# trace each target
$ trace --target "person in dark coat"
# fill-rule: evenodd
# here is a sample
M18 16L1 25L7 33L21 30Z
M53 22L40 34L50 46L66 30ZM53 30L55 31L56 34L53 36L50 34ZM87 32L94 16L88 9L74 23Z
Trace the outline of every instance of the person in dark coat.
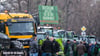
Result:
M99 46L96 41L95 43L94 47L95 45L94 50L94 56L97 56L99 52Z
M41 48L43 53L42 52L42 56L52 56L51 51L52 53L52 43L49 39L48 37L43 43Z
M86 48L81 41L80 44L77 45L77 48L78 56L83 56L86 50Z
M38 44L36 35L31 39L30 44L30 56L38 56Z
M71 46L70 45L70 40L67 40L67 42L64 47L64 52L65 56L70 56L71 47L70 49Z
M74 40L72 46L73 56L77 56L77 49L76 49L78 44L76 40Z
M58 42L56 41L55 40L52 36L50 39L52 43L52 56L54 56L58 55L59 49L60 51L60 46Z
M84 44L86 48L85 55L83 56L87 56L88 54L89 45L85 42L87 41L83 41L83 46Z
M94 44L90 43L89 42L88 54L88 56L94 56L94 46L95 48Z

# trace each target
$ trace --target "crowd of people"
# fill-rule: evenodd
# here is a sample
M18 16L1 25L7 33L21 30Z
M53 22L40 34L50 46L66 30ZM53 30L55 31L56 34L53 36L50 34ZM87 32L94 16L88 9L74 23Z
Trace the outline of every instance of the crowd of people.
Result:
M95 44L90 43L88 44L84 41L80 41L79 43L75 40L73 40L73 43L69 40L68 39L64 45L64 55L67 56L72 56L70 55L77 56L100 56L99 53L99 45L98 45L96 41ZM32 38L30 42L30 53L29 51L30 55L31 56L59 56L58 53L60 50L60 46L58 42L52 37L49 38L48 36L46 39L46 41L45 39L40 47L38 44L37 37L36 36Z
M49 38L47 37L45 41L43 42L42 46L39 46L38 43L36 35L35 38L34 36L30 42L30 56L54 56L58 55L58 53L60 49L60 44L59 46L58 41L57 43L53 37Z

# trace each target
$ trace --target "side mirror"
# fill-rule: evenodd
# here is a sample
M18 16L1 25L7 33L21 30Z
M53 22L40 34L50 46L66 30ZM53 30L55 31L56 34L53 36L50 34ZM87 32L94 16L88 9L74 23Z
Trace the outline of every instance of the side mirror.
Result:
M4 23L0 23L0 32L4 33L5 31L5 27Z
M9 22L6 23L7 26L11 26L13 24Z
M36 21L37 26L41 25L40 24L40 21L38 16L34 16L34 20Z

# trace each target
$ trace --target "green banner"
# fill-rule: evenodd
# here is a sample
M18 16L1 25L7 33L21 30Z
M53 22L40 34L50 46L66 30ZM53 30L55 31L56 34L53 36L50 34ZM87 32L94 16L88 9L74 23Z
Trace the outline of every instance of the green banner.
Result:
M57 6L39 6L38 10L39 8L39 14L40 24L58 24L58 11Z

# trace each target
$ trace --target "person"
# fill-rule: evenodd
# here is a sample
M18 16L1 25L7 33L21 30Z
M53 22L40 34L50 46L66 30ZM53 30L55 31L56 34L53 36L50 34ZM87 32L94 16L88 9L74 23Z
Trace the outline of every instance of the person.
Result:
M30 44L30 56L38 56L38 44L36 35L33 35L35 36L31 39Z
M67 40L67 42L64 47L64 52L65 56L70 56L71 47L70 49L71 46L70 45L70 40Z
M50 39L50 40L52 43L52 56L54 56L58 55L59 49L60 51L60 46L58 42L56 41L55 40L52 36Z
M100 45L99 47L99 51L98 56L100 56Z
M84 52L86 49L82 42L79 42L81 43L77 45L77 48L78 56L84 56L84 53L86 52Z
M94 47L95 45L94 50L94 56L97 56L99 52L99 46L96 41L95 43Z
M38 47L39 49L38 56L42 56L42 52L41 48L43 40L41 39L39 39L38 42Z
M88 56L94 56L94 45L91 43L89 43L88 54Z
M88 51L89 45L85 42L87 41L83 41L83 46L84 44L86 48L84 56L87 56L88 55Z
M49 37L47 37L47 38L43 43L41 48L42 52L42 56L52 56L51 51L52 53L52 43L49 39Z
M73 56L77 56L77 52L76 48L78 44L76 41L77 40L74 40L72 46Z

